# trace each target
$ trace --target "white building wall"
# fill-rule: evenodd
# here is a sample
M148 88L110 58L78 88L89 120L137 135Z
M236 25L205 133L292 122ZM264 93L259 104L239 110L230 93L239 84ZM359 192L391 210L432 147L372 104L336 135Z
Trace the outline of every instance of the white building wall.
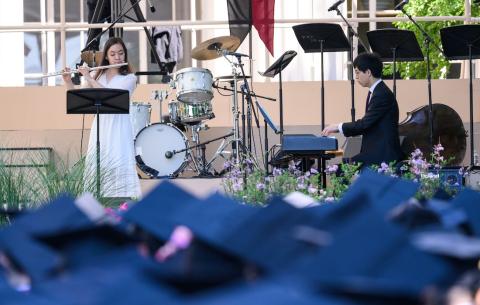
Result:
M2 67L2 71L0 74L0 86L24 86L24 34L19 32L13 32L11 33L0 33L0 67ZM23 1L0 0L0 25L23 25Z

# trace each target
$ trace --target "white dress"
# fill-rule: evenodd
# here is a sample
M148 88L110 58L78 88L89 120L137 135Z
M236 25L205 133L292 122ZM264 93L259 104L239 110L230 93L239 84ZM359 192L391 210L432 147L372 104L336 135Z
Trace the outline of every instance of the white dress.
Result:
M105 197L140 197L141 193L139 179L136 170L136 165L134 151L134 138L130 116L129 114L100 114L100 149L101 163L102 195ZM131 97L136 85L137 78L134 74L122 75L116 75L108 83L105 72L97 80L104 88L121 89L128 90ZM96 150L97 122L96 115L92 125L89 139L86 168L90 172L89 176L95 179L96 159Z

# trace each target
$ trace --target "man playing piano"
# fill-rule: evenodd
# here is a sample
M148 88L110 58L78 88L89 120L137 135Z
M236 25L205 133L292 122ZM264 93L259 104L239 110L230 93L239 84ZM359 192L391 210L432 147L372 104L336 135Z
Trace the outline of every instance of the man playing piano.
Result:
M399 139L398 129L399 111L397 102L392 92L382 80L381 77L383 65L378 55L374 53L361 53L353 62L356 80L361 86L370 88L367 96L366 109L364 117L354 122L348 122L328 125L322 132L323 137L334 133L339 132L348 137L362 135L362 143L360 153L353 157L351 161L360 162L365 165L380 164L383 162L388 163L392 161L401 161L403 157Z

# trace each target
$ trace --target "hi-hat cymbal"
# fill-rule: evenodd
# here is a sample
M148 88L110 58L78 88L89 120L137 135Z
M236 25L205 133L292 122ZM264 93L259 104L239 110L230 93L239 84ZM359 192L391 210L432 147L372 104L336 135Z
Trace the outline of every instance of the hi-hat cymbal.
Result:
M217 58L222 56L221 52L218 52L218 50L236 51L240 44L240 38L233 36L221 36L219 37L213 38L205 41L196 46L192 51L191 57L198 60L208 60Z

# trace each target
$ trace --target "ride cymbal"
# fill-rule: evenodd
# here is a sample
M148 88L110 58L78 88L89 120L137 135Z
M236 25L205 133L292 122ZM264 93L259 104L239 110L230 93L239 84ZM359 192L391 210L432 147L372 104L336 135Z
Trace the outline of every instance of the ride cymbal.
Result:
M191 57L198 60L207 60L214 59L218 58L222 56L221 50L232 51L236 51L240 44L240 38L233 36L221 36L219 37L213 38L205 41L196 46L192 51Z

